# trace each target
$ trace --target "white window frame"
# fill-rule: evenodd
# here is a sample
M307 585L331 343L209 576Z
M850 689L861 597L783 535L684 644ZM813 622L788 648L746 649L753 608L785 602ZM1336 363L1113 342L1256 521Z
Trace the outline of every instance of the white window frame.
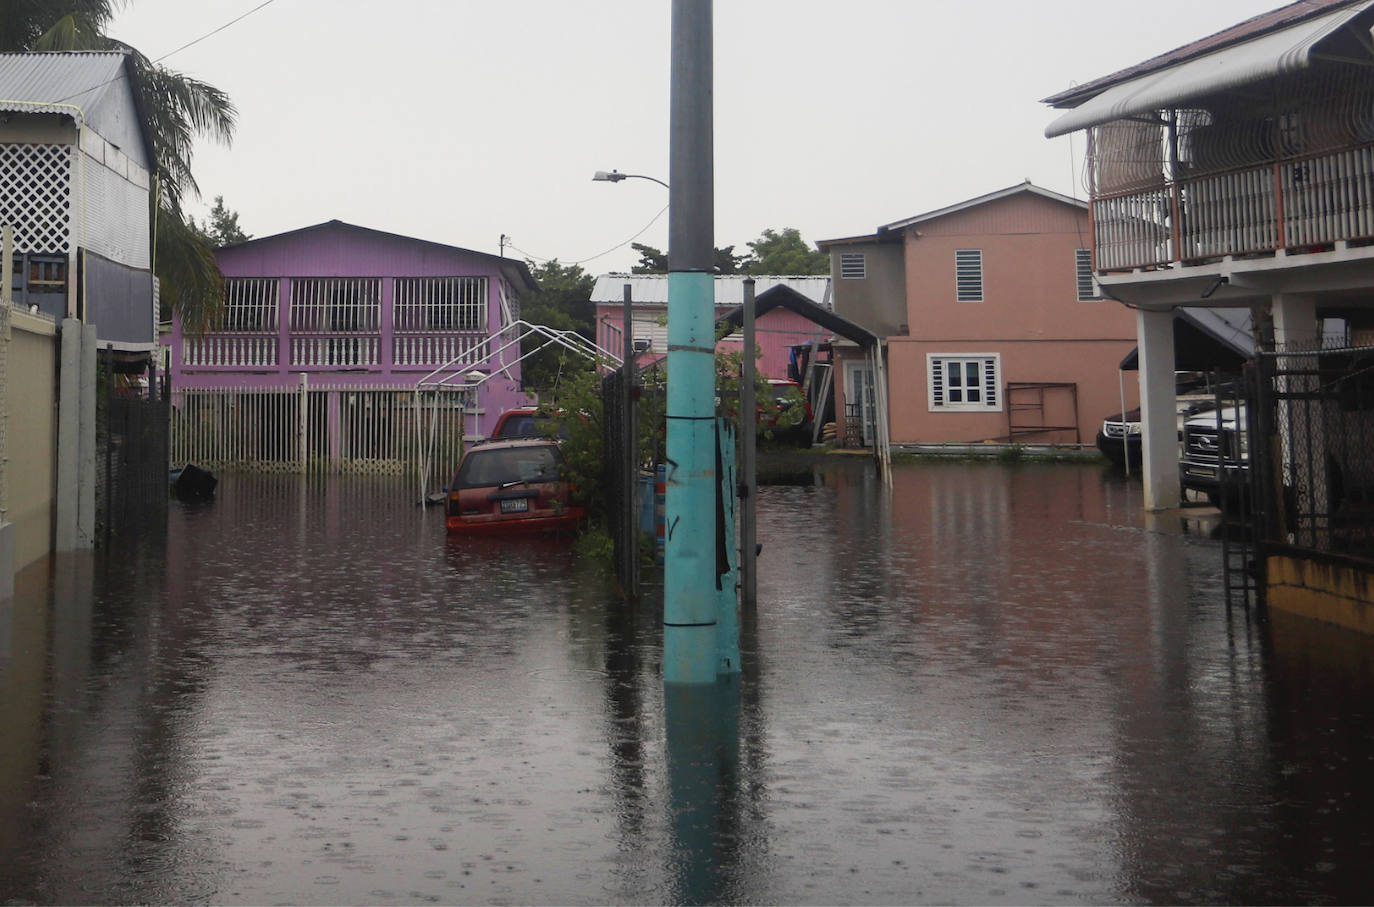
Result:
M1003 412L1000 360L1000 353L937 352L927 354L927 373L928 407L930 412ZM961 379L958 396L966 398L954 401L949 400L952 394L949 381L950 367L955 362L962 367L972 363L978 367L978 399L973 402L968 401L965 394L966 388Z
M1075 254L1075 269L1077 300L1082 301L1100 300L1103 298L1099 291L1092 265L1091 249L1076 249ZM1083 291L1087 288L1088 294Z
M983 253L981 249L959 249L955 251L956 279L956 302L984 302L984 284Z
M841 252L839 256L839 271L841 279L866 279L866 252Z

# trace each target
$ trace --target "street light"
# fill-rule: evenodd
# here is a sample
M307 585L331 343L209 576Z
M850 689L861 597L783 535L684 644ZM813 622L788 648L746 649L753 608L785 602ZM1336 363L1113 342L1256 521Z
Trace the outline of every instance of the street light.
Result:
M613 169L612 171L596 171L592 179L596 181L619 182L629 178L636 178L649 180L659 184L666 188L670 188L668 183L655 177L645 175L622 173Z

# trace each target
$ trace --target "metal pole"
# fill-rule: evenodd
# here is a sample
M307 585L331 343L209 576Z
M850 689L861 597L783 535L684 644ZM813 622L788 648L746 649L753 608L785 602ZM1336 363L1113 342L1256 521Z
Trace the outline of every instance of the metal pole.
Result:
M713 231L712 0L673 0L671 12L670 194L668 339L666 539L664 589L664 680L668 683L714 683L716 675L715 437Z
M622 423L624 459L621 465L623 561L622 575L625 586L624 593L629 600L638 599L638 547L639 529L635 504L639 468L634 393L635 366L633 345L632 286L627 282L623 287L623 353L621 374L622 384Z
M740 551L741 605L755 605L757 600L756 523L757 460L756 435L757 410L755 400L755 279L747 278L743 285L743 356L740 379L740 448L741 474L739 478L739 495L742 500L740 510Z
M300 376L300 390L298 440L299 463L301 474L306 474L308 470L308 429L309 423L308 400L308 374L303 372Z

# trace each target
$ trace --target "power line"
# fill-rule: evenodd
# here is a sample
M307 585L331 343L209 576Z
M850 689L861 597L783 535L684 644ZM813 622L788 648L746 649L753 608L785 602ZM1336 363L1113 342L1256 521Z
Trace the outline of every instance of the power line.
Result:
M152 61L154 63L159 63L171 56L211 37L277 1L275 0L264 0L264 2L207 33L163 55Z
M577 261L565 262L569 266L579 265L589 262L618 250L629 244L646 232L667 212L669 206L665 205L643 228L627 239L604 251ZM512 243L507 236L506 245L520 253L530 260L541 263L547 263L558 259L543 258L529 253Z
M171 56L199 43L226 29L277 1L275 0L264 0L259 5L183 45L149 62L157 65ZM52 103L60 104L103 87L126 77L122 67L118 74L102 82L85 89L75 92Z

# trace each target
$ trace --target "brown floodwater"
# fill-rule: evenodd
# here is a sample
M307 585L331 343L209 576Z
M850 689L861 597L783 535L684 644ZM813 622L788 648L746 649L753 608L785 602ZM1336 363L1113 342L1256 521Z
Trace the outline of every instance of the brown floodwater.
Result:
M901 464L886 491L867 462L836 458L783 475L759 493L759 606L742 614L743 673L731 683L665 690L660 673L661 613L656 594L627 606L566 540L447 540L439 511L416 506L410 484L396 479L223 476L216 501L171 507L168 517L92 556L65 557L21 575L16 599L0 605L0 903L428 904L777 903L1358 903L1373 899L1374 644L1344 631L1225 607L1219 545L1204 523L1146 519L1138 485L1093 465L970 463Z

